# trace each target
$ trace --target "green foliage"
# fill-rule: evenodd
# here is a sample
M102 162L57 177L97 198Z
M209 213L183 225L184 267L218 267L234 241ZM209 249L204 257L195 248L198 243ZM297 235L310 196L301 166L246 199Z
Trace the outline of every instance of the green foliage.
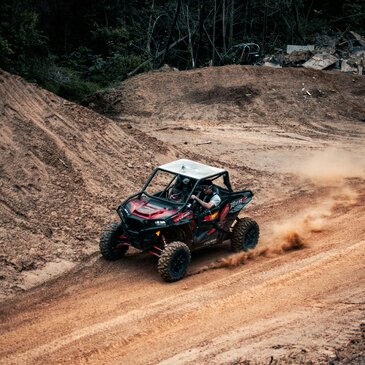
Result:
M95 92L102 87L98 84L81 77L79 73L69 68L61 66L57 66L54 59L47 60L39 59L37 65L34 64L31 73L34 80L42 86L52 92L60 96L73 101L80 102L87 96Z
M145 58L141 55L132 53L133 54L114 52L109 54L105 58L100 55L95 55L92 50L85 47L79 47L69 56L64 59L63 64L66 69L74 70L78 74L80 78L96 83L103 87L107 87L108 85L125 79L128 73L144 62ZM140 72L149 71L152 67L151 62L147 62L140 70Z
M11 57L13 56L14 52L11 48L9 43L7 39L4 39L0 34L0 65L6 66L10 65L11 61Z
M127 55L122 55L117 53L105 59L100 58L95 60L94 65L89 69L90 73L90 78L104 86L106 86L111 83L124 80L127 76L128 73L138 66L143 63L144 59L140 56L135 54ZM140 71L141 72L146 71L151 69L151 63L147 63Z
M82 74L86 74L91 66L97 61L95 60L101 57L96 56L92 50L84 46L78 46L72 53L68 55L63 57L60 63L65 66L78 72Z
M361 33L365 32L365 24L364 20L365 14L365 2L362 0L345 0L343 3L343 15L345 19L350 20L351 25L353 29L360 33Z
M95 30L91 31L93 47L94 52L103 56L106 56L116 52L124 51L130 40L130 36L127 30L123 27L118 27L114 28L108 27L100 27Z
M35 0L3 0L0 4L0 67L31 80L64 97L78 101L98 88L104 88L123 80L132 72L143 72L159 66L162 61L181 69L211 64L217 65L225 63L225 57L231 46L244 42L256 42L264 52L271 52L278 48L284 48L289 43L311 43L318 36L349 29L363 35L365 31L365 2L361 0L269 0L262 1L246 0L180 0L142 0L118 1L110 0L96 1L48 0L40 2ZM172 48L165 53L170 34Z
M85 98L87 96L94 93L100 89L100 85L87 81L82 80L78 78L75 78L63 84L59 85L58 89L57 94L63 98L78 102L82 102Z
M47 40L37 28L39 16L35 9L26 1L20 1L16 2L7 0L0 7L0 48L1 52L0 61L0 67L3 67L12 72L20 74L24 76L28 76L30 67L35 58L47 54Z

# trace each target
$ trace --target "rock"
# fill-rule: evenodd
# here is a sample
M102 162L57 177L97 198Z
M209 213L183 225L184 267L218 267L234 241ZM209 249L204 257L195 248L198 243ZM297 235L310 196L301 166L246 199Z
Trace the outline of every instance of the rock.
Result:
M266 67L278 68L282 68L283 67L279 64L274 63L266 61L267 62L264 62L263 66Z
M53 234L53 230L51 228L47 227L44 231L44 235L48 238L51 238Z
M27 271L32 270L37 268L37 264L34 261L30 260L24 260L23 262L22 260L21 267L21 271Z
M335 64L338 60L338 58L330 54L317 54L313 56L313 57L303 64L303 67L308 68L319 70L321 70L325 69L330 66Z

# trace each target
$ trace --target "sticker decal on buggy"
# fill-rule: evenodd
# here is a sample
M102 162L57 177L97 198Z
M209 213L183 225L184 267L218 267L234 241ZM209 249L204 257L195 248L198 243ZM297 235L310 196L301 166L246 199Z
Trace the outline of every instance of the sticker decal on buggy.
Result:
M238 198L240 199L235 200L230 203L230 209L229 213L235 213L241 210L243 207L247 202L248 198L244 196L245 197Z

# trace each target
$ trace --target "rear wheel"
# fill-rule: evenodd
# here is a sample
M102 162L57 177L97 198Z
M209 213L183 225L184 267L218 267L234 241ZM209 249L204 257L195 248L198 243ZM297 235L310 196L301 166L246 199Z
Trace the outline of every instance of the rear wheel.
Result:
M108 226L106 230L102 233L99 244L100 251L105 259L113 261L119 259L124 256L127 251L129 246L125 244L121 241L120 236L123 235L123 230L119 223L113 223Z
M164 280L168 282L173 282L182 279L186 273L191 257L190 251L187 245L182 242L177 241L169 244L162 252L160 257L158 261L158 269L159 273Z
M245 217L244 219L239 219L233 228L231 239L231 247L234 252L247 251L256 247L259 237L259 227L258 223L254 220L250 218Z

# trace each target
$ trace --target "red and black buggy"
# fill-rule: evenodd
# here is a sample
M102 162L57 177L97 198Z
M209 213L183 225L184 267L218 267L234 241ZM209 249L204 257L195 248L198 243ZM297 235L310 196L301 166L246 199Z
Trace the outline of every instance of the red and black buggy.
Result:
M232 191L228 171L186 159L181 159L160 166L154 170L142 190L124 201L117 209L120 221L112 224L102 233L100 241L100 252L107 260L117 260L125 254L130 246L149 253L158 257L158 270L161 276L165 281L172 282L183 278L187 271L191 256L190 252L202 247L220 244L229 239L234 252L255 248L259 238L259 227L256 221L250 218L238 218L240 211L252 200L254 193L250 190ZM221 199L219 206L205 211L196 201L191 199L192 194L201 195L201 186L208 178L211 183L214 193L219 195Z

